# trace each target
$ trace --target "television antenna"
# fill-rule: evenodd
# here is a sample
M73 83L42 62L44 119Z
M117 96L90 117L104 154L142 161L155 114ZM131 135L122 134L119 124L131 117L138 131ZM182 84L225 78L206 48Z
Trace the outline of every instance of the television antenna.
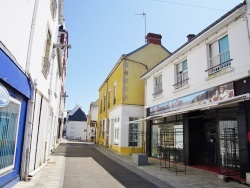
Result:
M145 23L145 44L147 42L146 37L146 12L145 14L143 10L143 13L139 14L134 14L137 15L142 15L144 19Z

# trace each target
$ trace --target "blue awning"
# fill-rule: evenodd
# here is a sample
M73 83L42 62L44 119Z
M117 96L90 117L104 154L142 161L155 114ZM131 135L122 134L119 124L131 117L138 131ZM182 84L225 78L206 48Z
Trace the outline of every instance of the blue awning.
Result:
M25 96L29 98L31 97L31 87L29 79L24 73L8 56L1 48L0 51L0 79L4 80L5 82L17 90Z

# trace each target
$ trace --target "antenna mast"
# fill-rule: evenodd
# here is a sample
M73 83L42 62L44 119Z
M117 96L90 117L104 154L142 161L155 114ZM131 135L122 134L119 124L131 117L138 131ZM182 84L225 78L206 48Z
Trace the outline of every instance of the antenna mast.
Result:
M143 13L139 14L134 14L137 15L143 15L145 23L145 44L147 42L146 37L146 12L145 14L143 10Z

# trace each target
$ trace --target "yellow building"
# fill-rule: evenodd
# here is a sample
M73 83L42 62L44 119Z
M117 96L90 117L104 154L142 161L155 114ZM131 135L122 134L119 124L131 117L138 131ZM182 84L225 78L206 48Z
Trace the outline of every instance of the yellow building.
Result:
M140 76L170 55L169 51L161 45L161 35L150 33L146 37L148 43L128 54L123 54L113 68L99 89L99 97L98 104L99 108L98 112L97 133L97 143L111 148L122 154L129 154L133 152L143 152L144 146L144 137L142 133L145 129L142 119L144 116L144 90L145 85L144 80L140 80Z

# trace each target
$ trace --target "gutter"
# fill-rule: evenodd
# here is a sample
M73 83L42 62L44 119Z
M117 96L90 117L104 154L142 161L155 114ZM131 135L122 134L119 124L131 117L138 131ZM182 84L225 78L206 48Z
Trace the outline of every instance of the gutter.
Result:
M30 73L31 55L33 41L34 37L34 33L36 20L38 9L39 0L35 0L33 13L31 25L29 41L26 61L26 65L25 72L28 76L31 82L32 92L31 98L29 99L27 107L27 115L26 119L24 137L23 146L22 159L25 159L25 161L22 161L22 165L21 174L21 179L23 179L27 182L28 173L29 169L30 157L31 144L33 127L33 119L35 104L35 97L37 84L35 79L34 82Z

